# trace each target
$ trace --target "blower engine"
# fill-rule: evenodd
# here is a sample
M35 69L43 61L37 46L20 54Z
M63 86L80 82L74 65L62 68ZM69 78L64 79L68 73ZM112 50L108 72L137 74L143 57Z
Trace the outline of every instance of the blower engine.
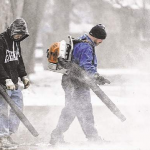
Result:
M73 44L72 37L70 36L68 36L69 40L69 44L65 43L67 42L63 40L59 42L53 43L47 51L48 65L48 69L55 72L62 73L66 73L67 70L62 67L59 62L59 58L63 59L66 62L70 62L71 60L73 48Z

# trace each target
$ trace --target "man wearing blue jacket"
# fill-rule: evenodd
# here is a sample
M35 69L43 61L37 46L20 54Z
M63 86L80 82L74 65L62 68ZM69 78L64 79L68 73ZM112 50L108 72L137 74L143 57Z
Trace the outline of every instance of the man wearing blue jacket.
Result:
M76 116L78 120L85 135L89 142L90 141L96 141L101 142L102 140L97 131L94 125L94 119L92 106L91 101L90 90L88 86L84 83L76 79L71 78L69 75L63 75L62 80L62 86L65 92L65 106L62 111L57 125L56 128L52 131L51 136L50 144L54 145L59 143L61 144L65 143L63 135L64 132L68 130L69 127L75 118ZM107 36L104 25L100 24L98 24L91 29L88 35L86 34L85 34L79 38L82 41L74 45L72 60L74 62L79 65L79 66L97 79L101 76L97 73L97 59L95 53L95 46L98 46L106 37ZM105 85L105 82L101 83Z

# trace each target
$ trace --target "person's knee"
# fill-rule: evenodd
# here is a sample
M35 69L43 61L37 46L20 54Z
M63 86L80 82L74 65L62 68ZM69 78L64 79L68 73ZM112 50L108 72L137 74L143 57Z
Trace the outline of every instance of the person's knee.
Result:
M18 107L20 110L23 110L23 95L20 89L17 90L13 92L11 97L14 102Z

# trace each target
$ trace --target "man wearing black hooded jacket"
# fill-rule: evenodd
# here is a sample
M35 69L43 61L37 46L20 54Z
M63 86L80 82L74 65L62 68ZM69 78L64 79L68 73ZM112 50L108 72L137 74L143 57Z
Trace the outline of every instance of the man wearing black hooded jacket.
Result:
M0 84L5 87L8 94L18 107L22 110L23 108L23 98L22 93L19 86L18 85L18 77L19 79L19 76L23 83L25 88L28 88L30 82L29 82L21 54L21 51L20 42L30 35L29 34L26 23L24 19L20 18L21 19L16 19L7 29L6 31L0 34ZM17 131L20 122L18 118L13 111L11 108L9 114L8 111L8 106L7 104L1 95L0 96L0 147L4 147L7 148L16 146L15 142L13 142L10 136Z

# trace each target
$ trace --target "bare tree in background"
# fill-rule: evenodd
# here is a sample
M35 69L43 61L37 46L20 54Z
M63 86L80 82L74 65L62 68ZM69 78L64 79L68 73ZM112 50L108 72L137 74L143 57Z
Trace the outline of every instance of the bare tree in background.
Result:
M67 40L67 36L69 33L70 16L71 6L71 1L66 0L60 1L62 0L55 0L54 3L53 8L53 12L50 18L46 18L51 20L51 24L50 25L52 29L52 33L48 33L48 35L44 37L43 44L44 42L44 46L45 52L47 48L49 48L52 43L60 41L64 39L65 40ZM47 63L46 54L44 51L43 62L44 68L47 69Z
M25 61L27 72L29 73L33 73L34 71L34 52L36 43L37 35L37 34L39 27L43 14L43 13L45 6L47 0L42 0L44 1L38 0L30 0L32 1L25 0L24 3L22 17L26 20L28 27L30 36L26 39L28 40L23 41L22 46L24 50L23 51L24 63Z
M12 15L11 6L9 0L0 0L0 33L4 31L9 25L12 21L13 20Z
M88 0L81 0L83 1L75 0L62 0L45 0L41 1L35 0L0 0L0 32L4 31L16 17L22 16L26 21L28 25L30 36L22 44L23 50L22 50L25 63L28 73L32 73L34 70L34 54L35 46L37 39L37 34L41 20L42 19L44 26L45 22L49 24L49 31L45 32L46 28L42 28L39 35L41 36L44 30L44 36L40 39L43 39L44 53L43 60L44 68L47 69L46 50L53 42L59 41L63 39L67 41L67 36L69 33L69 26L72 21L75 24L93 24L102 23L106 25L108 32L107 44L103 44L101 47L101 51L98 51L98 57L100 57L101 62L99 63L100 67L115 67L113 66L127 67L133 65L138 61L147 57L149 58L149 53L150 27L149 25L150 21L150 10L146 7L150 5L149 0L143 0L143 9L139 6L139 9L133 9L130 4L126 6L122 5L123 0L113 0L113 3L108 3L108 1L102 0L101 1L95 0L92 1ZM45 6L47 1L50 5L46 9L51 14L47 18L43 19L43 12L45 12ZM79 35L73 34L71 33L73 37L77 37ZM136 1L134 5L137 5ZM116 5L121 7L116 7L115 3Z
M52 18L53 19L52 24L53 22L52 26L53 26L54 35L58 35L57 40L59 36L61 40L63 36L64 37L68 32L69 30L70 14L69 16L70 12L70 1L66 0L63 0L63 2L60 0L55 0L54 15Z
M24 0L18 0L20 1L12 0L8 0L10 1L12 16L13 21L14 20L22 15L22 10L24 2Z
M17 2L15 0L11 0L10 3L11 3L11 7L13 20L17 17L17 11L16 10L17 6Z

